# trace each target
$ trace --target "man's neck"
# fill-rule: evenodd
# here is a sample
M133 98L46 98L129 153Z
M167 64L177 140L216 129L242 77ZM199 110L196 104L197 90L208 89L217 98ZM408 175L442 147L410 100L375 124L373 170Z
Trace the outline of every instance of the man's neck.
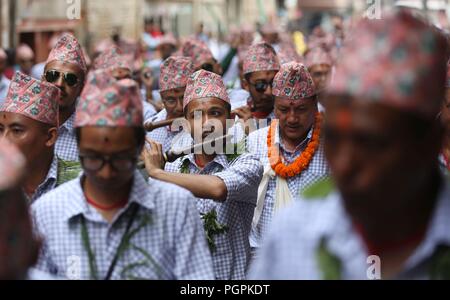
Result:
M294 139L285 138L281 131L280 132L280 138L285 149L286 150L292 152L296 150L300 144L304 142L308 136L309 132L312 129L309 129L305 135L297 139L293 140Z
M201 154L195 154L194 157L196 162L198 166L199 167L203 169L206 165L212 161L213 161L217 154L209 155L203 153Z
M52 152L40 156L40 158L31 165L29 166L26 177L24 181L23 188L25 192L28 196L32 196L36 191L37 188L43 183L47 176L50 170L53 160L54 155L52 149Z
M363 216L353 216L352 218L358 225L364 233L364 238L377 248L384 252L378 254L385 255L401 252L402 248L401 244L395 247L389 247L397 244L400 241L405 241L405 247L409 246L406 241L411 241L420 234L424 234L432 216L437 200L439 189L441 183L438 171L435 171L422 186L415 189L410 193L397 193L393 192L387 194L385 203L409 203L402 207L398 207L391 210L383 209L381 213L375 209L371 210ZM416 240L416 245L422 240ZM390 197L391 201L386 200ZM376 199L371 200L376 202Z
M74 108L61 110L59 112L59 126L62 126L75 112L75 107L72 107Z

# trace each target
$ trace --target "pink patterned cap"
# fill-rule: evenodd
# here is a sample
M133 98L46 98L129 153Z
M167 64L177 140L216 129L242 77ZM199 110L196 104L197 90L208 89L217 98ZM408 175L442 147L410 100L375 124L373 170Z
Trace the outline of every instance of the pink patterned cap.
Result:
M311 76L306 68L303 64L295 62L291 62L283 65L280 70L275 77L273 83L272 94L277 97L287 98L291 100L301 100L309 98L316 94L315 86Z
M25 116L40 122L54 126L58 126L58 111L59 107L58 103L58 99L60 99L60 89L52 84L35 79L20 72L16 72L10 84L7 96L4 103L0 109L3 112L8 112L21 114Z
M183 106L183 110L192 101L196 99L209 98L211 97L220 99L229 104L230 100L228 95L227 90L223 82L222 77L214 73L204 70L200 70L191 75L188 81L184 97Z
M203 63L214 58L209 48L205 42L191 38L188 38L183 44L181 51L181 55L191 58L195 68L196 69L200 68Z
M297 52L295 48L295 46L290 43L286 43L281 45L278 55L280 62L281 65L291 62L302 62L302 58Z
M316 47L308 51L306 55L306 64L307 68L311 68L312 66L319 65L323 64L328 65L331 67L333 65L333 61L329 53L324 50L324 49L320 47Z
M134 80L128 79L116 80L112 75L110 70L97 70L89 74L87 82L84 88L77 106L74 127L94 126L111 127L138 127L143 126L143 108L142 101L140 97L138 85Z
M113 69L122 68L132 70L132 64L129 57L125 56L121 50L116 46L111 46L103 52L95 59L93 68L94 70L105 69Z
M16 146L9 142L5 139L0 139L0 172L3 176L0 176L0 191L3 191L11 189L18 185L23 176L25 171L26 161L24 156Z
M160 70L160 76L159 81L160 91L162 92L173 89L185 87L187 84L188 79L194 72L194 67L192 62L189 58L185 57L168 57L162 64Z
M243 70L244 74L247 74L260 71L279 71L280 67L279 59L273 47L269 44L264 42L260 42L251 46L248 50L243 64Z
M385 12L382 20L363 20L356 28L353 34L344 47L334 78L329 87L329 93L335 95L347 95L355 99L382 103L399 109L417 114L427 118L433 118L438 114L442 100L445 94L446 68L446 40L440 33L426 22L405 11L399 11L392 13Z
M86 75L87 69L86 61L82 49L77 39L73 35L69 33L64 33L59 39L55 46L51 51L47 60L47 64L53 61L60 61L73 64L78 66Z
M168 44L170 45L177 46L177 41L175 37L171 33L167 33L160 39L159 44L160 45Z

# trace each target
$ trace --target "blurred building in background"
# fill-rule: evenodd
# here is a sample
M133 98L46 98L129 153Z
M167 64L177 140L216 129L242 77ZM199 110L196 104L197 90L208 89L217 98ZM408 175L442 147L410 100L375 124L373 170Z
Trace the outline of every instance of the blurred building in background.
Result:
M276 21L292 31L299 30L307 34L315 26L320 25L325 28L330 25L332 16L337 14L341 16L361 15L369 6L379 2L385 6L397 4L426 12L440 28L448 28L448 15L449 0L283 0L116 0L0 0L0 45L7 48L15 46L23 42L29 44L36 52L37 61L43 61L47 56L53 34L63 31L74 31L91 53L95 44L111 35L114 30L121 32L122 36L136 40L140 38L144 29L144 20L151 20L157 24L163 32L171 32L178 36L193 35L202 23L205 33L221 39L231 29L246 25L262 24L268 21ZM73 7L79 9L73 16ZM72 14L73 19L68 18Z

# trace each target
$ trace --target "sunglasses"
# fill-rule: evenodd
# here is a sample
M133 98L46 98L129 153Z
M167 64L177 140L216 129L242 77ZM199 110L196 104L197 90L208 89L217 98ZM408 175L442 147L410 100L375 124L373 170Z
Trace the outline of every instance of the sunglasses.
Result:
M102 169L107 162L114 170L119 172L122 171L127 171L132 170L135 166L137 159L136 157L124 156L113 156L107 157L103 156L95 155L80 154L79 156L82 167L87 171L96 172Z
M254 86L256 91L260 93L264 93L270 85L271 87L273 83L273 81L269 82L260 81L260 82L253 83L249 82L250 85Z
M79 80L78 76L72 73L65 73L54 70L50 70L45 73L45 77L46 81L50 83L55 83L63 74L63 78L65 82L68 86L72 87L76 86L79 82Z

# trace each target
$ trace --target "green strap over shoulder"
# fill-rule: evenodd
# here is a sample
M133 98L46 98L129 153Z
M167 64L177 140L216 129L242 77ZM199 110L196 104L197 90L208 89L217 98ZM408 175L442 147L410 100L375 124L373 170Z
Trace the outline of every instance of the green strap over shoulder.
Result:
M303 199L310 200L321 199L325 198L332 193L335 189L335 185L333 181L330 177L327 177L312 184L304 189L300 194Z
M75 161L66 161L59 158L58 157L58 162L57 179L56 186L62 185L63 184L78 177L81 172L82 172L82 168L80 163Z

